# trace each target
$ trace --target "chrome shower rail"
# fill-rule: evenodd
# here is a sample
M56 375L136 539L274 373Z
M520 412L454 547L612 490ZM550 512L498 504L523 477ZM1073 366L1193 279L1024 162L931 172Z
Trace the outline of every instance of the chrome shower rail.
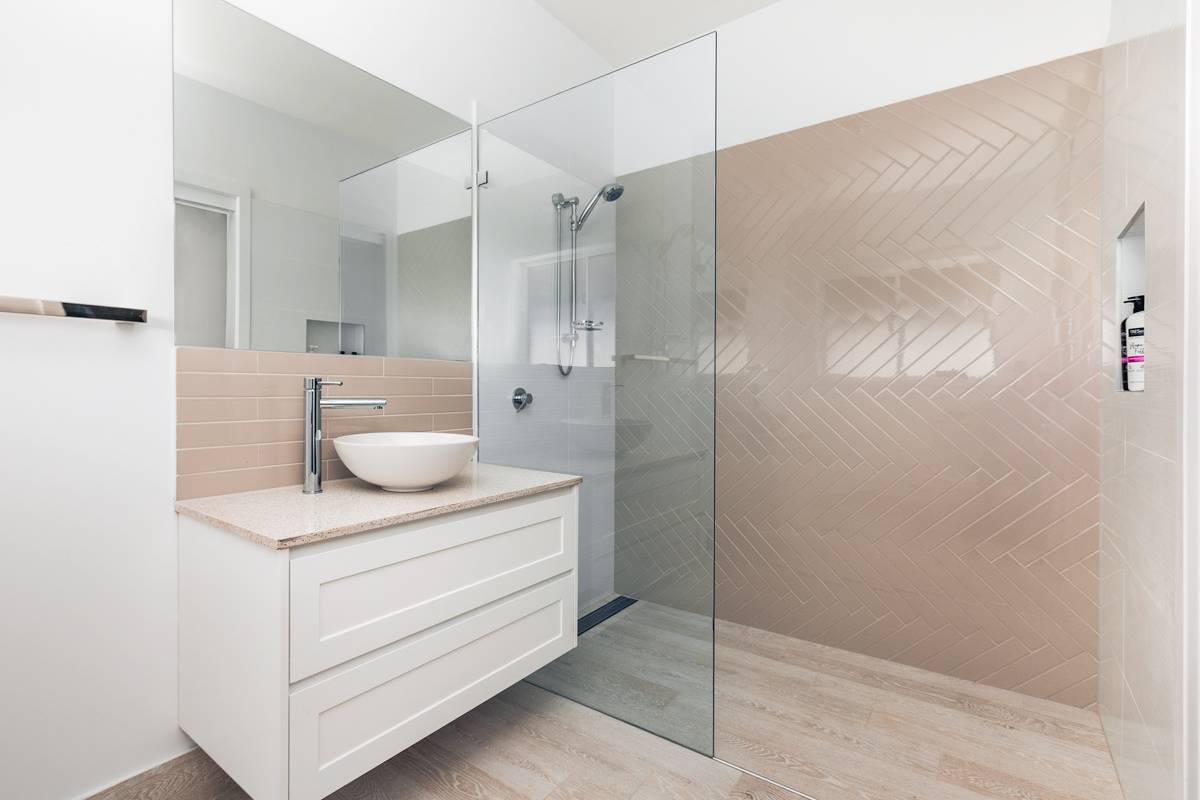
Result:
M83 318L132 323L146 323L148 319L148 310L91 304L34 299L0 295L0 312L48 316Z

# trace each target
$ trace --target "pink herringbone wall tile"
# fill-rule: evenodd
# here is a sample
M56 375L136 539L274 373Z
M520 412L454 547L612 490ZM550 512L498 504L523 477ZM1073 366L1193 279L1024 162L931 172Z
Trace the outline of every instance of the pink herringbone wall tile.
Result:
M1093 382L1099 371L1099 171L1102 114L1100 54L1091 53L723 150L719 155L717 613L724 619L1068 703L1091 706L1096 695L1099 405Z

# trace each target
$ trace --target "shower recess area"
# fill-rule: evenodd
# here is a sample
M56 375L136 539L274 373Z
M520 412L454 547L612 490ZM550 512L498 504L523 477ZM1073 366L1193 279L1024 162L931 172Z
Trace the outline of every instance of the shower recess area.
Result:
M574 652L535 675L532 682L705 753L713 752L713 621L715 370L714 42L708 36L479 126L479 168L488 170L488 186L479 192L479 420L482 460L583 475L578 606L580 643ZM535 402L516 412L510 398L517 387L533 395Z
M1111 246L1143 201L1146 211L1147 316L1171 313L1180 199L1170 185L1104 171L1116 152L1141 147L1137 125L1105 125L1126 100L1103 77L1133 44L1088 53L753 141L717 146L715 33L477 126L477 159L488 180L477 192L477 405L480 461L582 475L576 649L529 678L531 683L756 775L814 800L1035 798L1073 800L1167 797L1173 712L1136 643L1173 635L1154 579L1168 580L1173 543L1135 535L1161 508L1127 519L1128 497L1152 462L1127 463L1138 405L1172 380L1154 360L1151 324L1144 397L1122 392L1114 340L1121 308ZM1143 49L1127 80L1145 82L1133 118L1173 91L1159 63L1183 46L1170 32ZM1168 508L1179 487L1163 474L1155 496ZM1104 187L1110 179L1131 188L1119 203Z

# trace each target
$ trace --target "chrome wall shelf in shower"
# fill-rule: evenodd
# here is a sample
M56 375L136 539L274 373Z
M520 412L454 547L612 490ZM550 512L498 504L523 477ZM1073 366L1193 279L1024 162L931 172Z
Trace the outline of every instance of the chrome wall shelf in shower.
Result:
M131 323L147 323L149 313L144 309L129 308L61 301L42 300L0 295L0 313L18 313L45 316L72 317Z
M612 357L614 361L621 361L623 362L630 361L669 364L674 363L695 364L697 360L659 355L635 354L620 354Z

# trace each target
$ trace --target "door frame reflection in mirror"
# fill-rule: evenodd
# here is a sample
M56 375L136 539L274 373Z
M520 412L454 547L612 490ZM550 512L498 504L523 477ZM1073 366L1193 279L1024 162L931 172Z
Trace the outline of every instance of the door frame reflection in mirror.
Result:
M224 214L227 220L225 348L250 349L250 297L252 272L251 255L252 209L250 189L207 177L177 172L174 184L174 200L176 204L183 204Z

